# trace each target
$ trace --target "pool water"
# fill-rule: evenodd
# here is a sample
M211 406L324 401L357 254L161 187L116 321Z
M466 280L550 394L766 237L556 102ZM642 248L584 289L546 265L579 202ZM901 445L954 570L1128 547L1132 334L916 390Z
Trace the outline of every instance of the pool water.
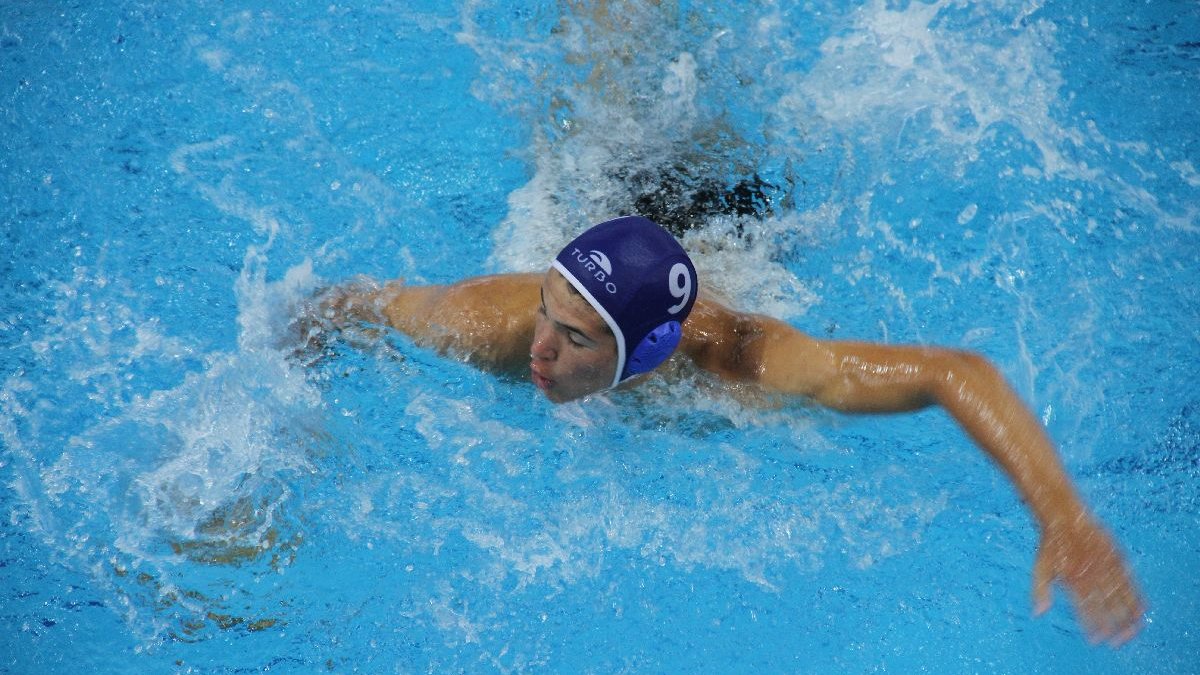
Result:
M230 3L64 5L17 0L0 7L0 301L0 672L1001 672L1188 673L1200 655L1200 536L1200 282L1200 6L1193 2L925 2L613 3L608 11L553 2ZM1031 618L1030 577L1037 532L1007 481L942 413L852 418L732 391L684 367L632 391L554 407L527 382L497 378L394 337L343 340L311 366L290 357L289 317L313 290L360 274L434 284L482 273L535 270L586 224L639 209L670 221L694 256L704 287L742 309L773 314L816 336L973 348L991 357L1047 426L1081 491L1120 541L1151 605L1143 633L1119 651L1089 646L1062 594L1048 616Z

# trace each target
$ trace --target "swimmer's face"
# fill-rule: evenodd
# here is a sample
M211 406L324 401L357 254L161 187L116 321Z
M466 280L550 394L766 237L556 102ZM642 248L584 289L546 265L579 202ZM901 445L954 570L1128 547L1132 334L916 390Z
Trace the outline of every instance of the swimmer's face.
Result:
M571 400L605 389L612 384L617 356L615 338L602 318L559 272L552 268L545 275L541 289L542 300L536 318L534 338L531 347L531 377L535 385L553 402L559 403Z

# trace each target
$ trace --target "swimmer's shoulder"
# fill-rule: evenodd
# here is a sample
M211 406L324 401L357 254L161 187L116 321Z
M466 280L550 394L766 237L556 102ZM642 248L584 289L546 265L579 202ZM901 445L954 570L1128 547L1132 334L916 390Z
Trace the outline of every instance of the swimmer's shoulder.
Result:
M485 313L522 308L529 304L534 310L540 296L541 276L536 274L499 274L467 278L452 284L438 285L412 285L400 280L389 282L378 294L384 299L385 313L392 324L401 324L409 321L426 319L449 313Z
M385 298L384 313L392 327L427 345L442 351L456 354L478 364L503 370L527 367L529 344L532 338L536 311L539 303L542 274L501 274L469 278L452 284L419 286L395 282L388 283L381 295Z
M698 298L690 314L683 324L683 336L679 350L697 365L704 369L724 375L730 356L730 350L736 349L741 314L733 310L722 300L710 293L702 292Z
M727 300L714 294L702 292L684 325L680 350L698 366L729 380L748 382L761 381L767 366L779 365L777 345L785 344L793 358L785 359L788 364L803 362L812 356L817 343L804 333L781 321L764 315L732 309Z

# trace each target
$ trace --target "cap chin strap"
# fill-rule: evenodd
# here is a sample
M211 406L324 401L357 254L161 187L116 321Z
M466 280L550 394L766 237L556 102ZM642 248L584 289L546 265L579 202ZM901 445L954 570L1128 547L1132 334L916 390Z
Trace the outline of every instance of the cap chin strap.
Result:
M620 327L606 309L578 279L563 265L557 259L552 262L552 266L571 284L604 320L614 335L617 348L617 360L613 380L609 388L615 387L621 382L626 360L624 335Z

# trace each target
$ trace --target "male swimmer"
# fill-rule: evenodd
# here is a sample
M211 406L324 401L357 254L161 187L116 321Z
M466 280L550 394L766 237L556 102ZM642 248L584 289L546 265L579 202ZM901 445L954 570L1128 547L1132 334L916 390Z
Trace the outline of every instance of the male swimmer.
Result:
M338 328L356 320L389 326L422 344L496 372L526 373L551 402L565 402L619 386L635 386L640 376L677 354L729 383L749 383L773 393L805 397L834 410L851 413L911 412L934 404L941 405L1007 474L1037 520L1041 536L1033 571L1033 599L1037 615L1051 607L1051 583L1060 581L1072 595L1079 615L1092 641L1121 645L1139 631L1145 604L1113 540L1078 495L1041 425L990 363L974 353L948 349L815 339L780 321L765 316L737 312L700 293L696 271L684 249L667 231L643 217L623 217L596 225L565 246L545 274L514 274L480 277L445 286L421 286L358 284L327 291L308 320L306 341L318 338L323 328Z

